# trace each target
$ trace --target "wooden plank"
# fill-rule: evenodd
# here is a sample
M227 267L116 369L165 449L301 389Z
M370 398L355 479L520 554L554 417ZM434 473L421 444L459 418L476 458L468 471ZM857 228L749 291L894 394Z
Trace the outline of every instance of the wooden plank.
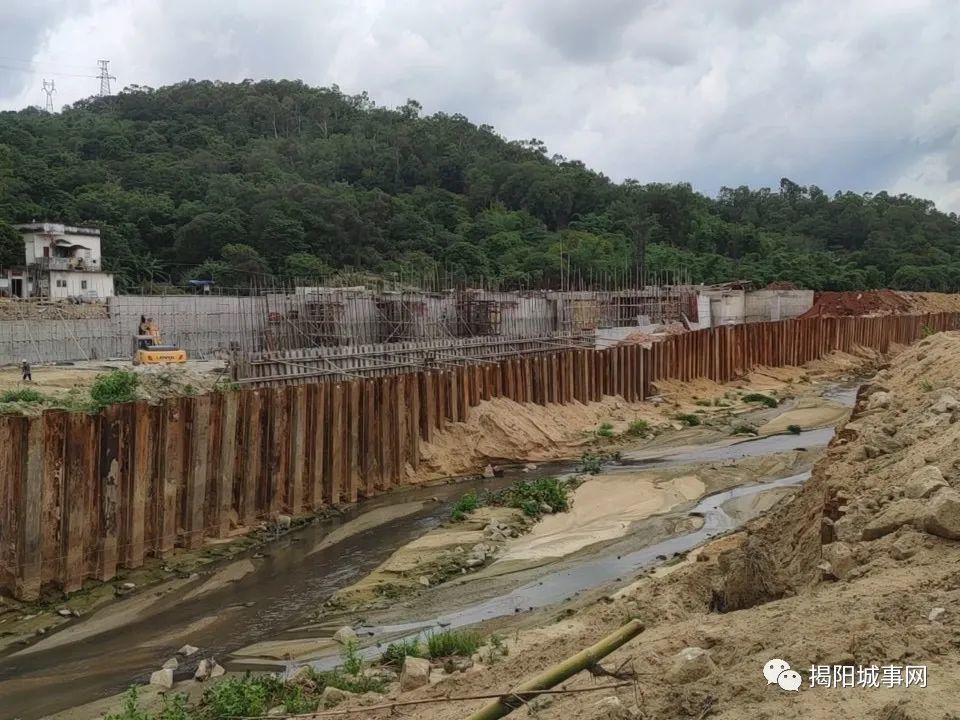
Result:
M186 497L183 529L184 531L183 544L186 549L197 549L203 545L205 530L205 516L204 509L207 495L209 459L208 445L211 408L211 399L208 394L187 399L192 405L191 411L192 429L188 442L190 447L188 472L186 480Z
M44 427L42 417L23 418L21 434L22 441L19 448L23 458L20 472L15 479L21 485L13 498L5 498L4 502L13 502L18 518L15 541L17 549L15 597L22 600L36 600L40 597L42 569L42 539L43 485Z
M284 503L290 514L295 516L303 513L306 488L305 474L306 460L307 432L306 385L301 384L287 388L286 404L289 416L288 423L289 440L287 444L288 458L287 462L288 476Z
M372 497L376 492L375 469L375 462L379 455L379 430L376 412L376 381L369 379L364 379L361 385L363 414L362 414L360 459L362 480L360 486L362 494L366 497ZM413 380L417 380L416 375ZM422 429L418 427L418 432Z
M68 593L80 590L86 573L85 547L87 535L94 525L90 512L93 488L88 473L92 463L90 458L96 451L96 446L91 443L94 434L92 430L93 419L85 413L70 413L67 422L66 466L64 488L64 505L61 534L63 545L61 549L62 564L61 569L62 589Z
M269 388L269 419L267 447L268 451L268 465L264 480L264 509L272 520L284 510L284 500L289 480L289 413L287 405L287 396L284 387Z
M408 459L414 472L419 468L420 460L420 434L419 421L421 413L420 384L417 374L408 374L407 379L407 394L408 416L407 428L408 438L407 442L408 454ZM479 402L479 385L474 385L477 402ZM475 372L475 380L479 379L479 371ZM481 368L473 368L477 371Z
M99 416L100 429L99 434L99 491L100 530L96 578L102 581L110 581L116 574L118 559L118 516L120 512L123 477L129 469L122 455L122 449L125 445L129 426L129 405L112 405L102 410Z
M436 427L436 394L434 380L434 374L429 371L421 373L421 388L422 402L421 423L421 436L426 443L432 442L434 428Z
M221 411L219 457L216 479L215 508L213 525L216 536L220 538L226 537L230 533L231 514L234 504L234 486L237 473L237 462L238 442L240 421L238 417L238 410L241 397L239 393L226 393L222 396Z
M308 401L311 418L311 427L313 440L309 451L310 459L309 467L310 475L308 482L310 490L309 495L310 510L317 511L322 507L324 502L324 489L326 485L326 479L328 450L326 442L327 434L327 426L329 422L328 405L329 390L333 386L327 382L310 386Z
M395 485L399 485L404 475L405 468L406 446L407 433L406 428L406 418L407 414L405 384L403 376L395 376L393 384L394 388L395 398L392 409L394 417L392 431L395 437L392 444L394 453L393 467L394 473L390 481Z
M239 504L238 512L239 522L245 525L251 525L257 520L257 491L262 465L262 441L263 429L261 424L262 390L250 390L242 400L244 433L242 450L244 459L240 477L240 486L238 494Z
M355 380L345 383L345 408L347 424L346 431L346 453L345 480L342 496L350 502L357 502L359 493L360 471L359 466L360 452L359 448L360 428L360 399L361 387L360 382Z
M186 434L186 426L183 403L184 398L173 398L166 401L163 406L164 415L163 432L163 454L161 460L162 471L160 476L158 537L157 548L159 558L167 557L173 551L177 537L178 525L178 490L184 479L184 445Z
M65 500L63 491L66 439L66 413L61 411L47 411L42 415L44 424L42 520L43 532L41 552L42 561L41 574L41 586L59 580L59 559L61 544L61 524L60 520ZM0 459L4 450L0 448ZM4 472L0 466L0 473Z
M383 491L388 488L392 479L395 475L394 468L395 454L393 448L395 436L395 429L391 426L396 396L393 387L395 380L395 376L386 376L379 379L379 388L380 406L378 410L381 423L380 431L381 439L381 451L380 455L381 471L378 488ZM441 378L440 386L441 390L446 385L445 378Z
M328 425L327 443L330 462L330 474L325 479L324 496L325 502L331 505L339 505L341 497L340 493L343 486L346 467L346 424L344 394L344 387L342 383L338 382L331 387L330 410L330 421Z

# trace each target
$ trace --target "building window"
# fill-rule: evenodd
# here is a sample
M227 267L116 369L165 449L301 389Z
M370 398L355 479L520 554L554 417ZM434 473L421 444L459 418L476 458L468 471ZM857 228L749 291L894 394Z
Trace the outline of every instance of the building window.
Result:
M86 290L88 284L86 280L82 280L81 283L81 289Z
M66 280L58 279L56 282L56 287L61 288L66 288L67 284Z

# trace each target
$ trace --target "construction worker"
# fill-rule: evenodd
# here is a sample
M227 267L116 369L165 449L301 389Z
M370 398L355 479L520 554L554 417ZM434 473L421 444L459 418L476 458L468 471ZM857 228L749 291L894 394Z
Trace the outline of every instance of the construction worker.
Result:
M24 382L32 382L32 375L30 363L25 359L23 359L21 364L22 380Z

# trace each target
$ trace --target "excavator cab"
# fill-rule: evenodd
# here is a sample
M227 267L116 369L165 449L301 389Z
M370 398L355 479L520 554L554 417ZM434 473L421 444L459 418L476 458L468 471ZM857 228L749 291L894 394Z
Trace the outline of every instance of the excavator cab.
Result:
M174 345L166 345L162 344L158 335L153 334L133 335L133 365L176 364L187 363L187 353Z

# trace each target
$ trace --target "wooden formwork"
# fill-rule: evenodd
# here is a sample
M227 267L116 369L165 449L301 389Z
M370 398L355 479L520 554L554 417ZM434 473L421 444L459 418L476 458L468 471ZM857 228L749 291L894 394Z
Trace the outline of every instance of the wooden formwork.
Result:
M420 462L420 447L450 423L466 421L470 408L495 397L536 404L591 402L612 394L633 402L650 397L658 380L706 378L725 383L759 366L801 365L836 350L849 352L861 346L885 352L894 344L907 344L929 332L960 329L960 313L931 315L800 319L707 329L669 337L646 348L630 344L597 351L571 348L480 363L369 378L244 389L235 392L111 406L94 415L50 410L36 417L0 416L0 590L23 599L35 599L47 585L74 592L88 579L111 580L119 568L138 568L148 556L163 557L180 548L198 548L207 537L226 537L232 528L287 514L295 515L377 494L400 484Z

